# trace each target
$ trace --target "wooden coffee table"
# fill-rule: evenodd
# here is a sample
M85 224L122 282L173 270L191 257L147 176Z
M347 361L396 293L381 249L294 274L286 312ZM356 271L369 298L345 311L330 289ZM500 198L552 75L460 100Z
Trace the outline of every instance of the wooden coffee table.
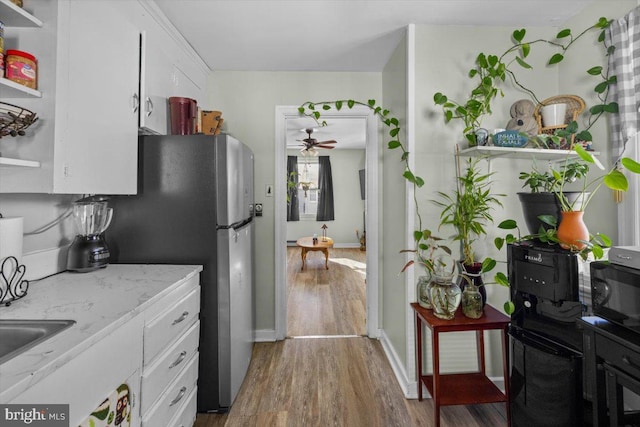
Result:
M330 237L321 238L323 237L318 237L316 242L313 241L313 237L304 237L297 240L296 244L301 248L302 268L300 269L304 270L307 252L312 251L322 251L325 256L325 266L328 271L328 262L329 254L328 249L333 247L333 241Z

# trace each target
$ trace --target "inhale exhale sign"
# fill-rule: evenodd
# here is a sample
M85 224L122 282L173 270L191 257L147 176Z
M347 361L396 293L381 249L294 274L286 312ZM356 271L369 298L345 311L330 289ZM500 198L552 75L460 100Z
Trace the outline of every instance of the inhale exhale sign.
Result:
M26 404L0 404L0 427L15 427L20 426L43 427L69 427L69 404L52 404L48 405Z

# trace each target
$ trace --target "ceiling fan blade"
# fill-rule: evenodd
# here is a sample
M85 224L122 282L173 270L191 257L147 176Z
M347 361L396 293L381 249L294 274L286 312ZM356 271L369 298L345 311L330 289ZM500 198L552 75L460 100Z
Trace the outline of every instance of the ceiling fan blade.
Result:
M334 144L338 142L334 140L328 140L326 141L321 141L317 143L319 144Z
M336 147L333 146L320 144L314 145L317 147L328 149L332 149Z

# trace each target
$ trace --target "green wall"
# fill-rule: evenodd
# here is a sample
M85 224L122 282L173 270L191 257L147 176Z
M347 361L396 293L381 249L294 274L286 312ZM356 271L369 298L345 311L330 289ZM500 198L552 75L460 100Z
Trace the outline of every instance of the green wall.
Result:
M208 81L209 107L221 111L227 131L252 148L255 158L256 203L263 202L263 216L256 220L256 330L275 330L274 213L274 197L266 198L261 191L265 184L275 184L275 144L285 142L275 140L275 106L297 106L306 101L320 101L349 98L364 100L372 98L381 99L381 73L303 72L268 72L218 71L211 74Z

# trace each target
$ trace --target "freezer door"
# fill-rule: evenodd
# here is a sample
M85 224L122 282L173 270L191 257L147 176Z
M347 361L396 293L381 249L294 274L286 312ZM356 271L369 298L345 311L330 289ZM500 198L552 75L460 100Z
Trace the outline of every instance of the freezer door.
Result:
M247 371L251 357L254 338L253 326L252 257L253 223L251 222L241 228L218 230L218 245L219 263L218 268L219 324L219 362L220 384L220 407L230 407L236 397Z
M221 226L228 226L243 221L251 216L250 206L253 202L253 154L248 147L229 135L218 135L215 142L216 150L217 190L218 200L217 223Z

